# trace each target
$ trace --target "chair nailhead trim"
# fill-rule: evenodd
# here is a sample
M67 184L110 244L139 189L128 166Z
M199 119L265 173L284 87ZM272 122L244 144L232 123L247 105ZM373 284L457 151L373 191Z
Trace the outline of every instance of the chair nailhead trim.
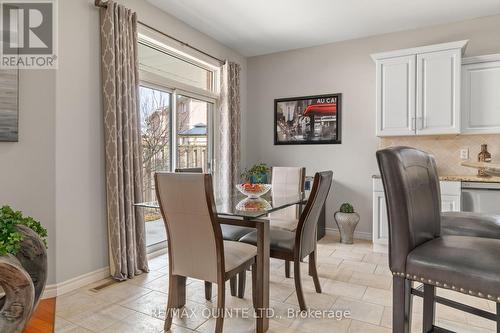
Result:
M416 281L420 280L420 281L425 283L427 281L428 284L431 284L437 286L441 286L442 284L442 287L447 289L451 289L455 291L460 291L461 293L473 295L477 295L478 297L491 299L495 300L495 297L489 294L485 296L482 292L477 292L472 290L468 290L468 291L463 288L459 288L455 286L452 285L451 288L448 284L439 282L440 281L434 281L430 279L426 279L422 277L419 277L415 275L407 274L409 273L392 272L393 275L411 279L413 276L413 280ZM500 297L496 297L498 303L499 301L500 303Z

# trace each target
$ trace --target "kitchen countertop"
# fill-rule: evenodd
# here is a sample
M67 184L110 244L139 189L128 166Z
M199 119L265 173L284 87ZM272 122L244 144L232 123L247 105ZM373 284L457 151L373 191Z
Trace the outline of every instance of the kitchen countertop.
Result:
M440 180L447 181L454 181L475 182L485 182L496 183L500 183L500 177L493 177L495 176L487 177L481 177L474 175L447 175L445 176L440 176Z
M483 182L500 183L500 177L479 177L475 175L445 175L438 178L442 181L454 181L475 182ZM376 179L380 179L380 175L372 175L372 178Z

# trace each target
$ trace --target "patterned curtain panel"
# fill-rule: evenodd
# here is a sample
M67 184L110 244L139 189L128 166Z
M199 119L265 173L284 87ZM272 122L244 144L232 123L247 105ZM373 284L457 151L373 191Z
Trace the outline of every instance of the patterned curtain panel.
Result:
M108 1L106 9L101 9L101 35L102 45L101 50L105 136L107 203L107 214L109 238L109 247L111 274L116 280L123 280L148 271L145 241L145 226L143 218L139 210L134 209L133 203L143 201L142 179L142 148L139 130L138 93L139 86L137 46L137 19L136 14L112 1Z
M222 66L221 93L219 104L219 136L218 144L215 149L219 149L218 155L218 161L216 161L217 169L217 194L224 196L230 195L235 190L235 185L239 182L240 174L240 69L240 65L231 62L227 62Z

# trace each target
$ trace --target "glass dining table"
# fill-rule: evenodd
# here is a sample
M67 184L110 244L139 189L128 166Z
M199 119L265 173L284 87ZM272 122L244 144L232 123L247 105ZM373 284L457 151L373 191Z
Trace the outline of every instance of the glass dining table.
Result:
M258 198L250 198L236 191L226 196L215 198L217 212L218 218L226 218L257 219L264 217L270 213L295 205L298 205L300 212L303 205L307 202L310 191L306 191L301 194L282 194L274 193L272 190ZM157 201L135 203L134 206L140 208L159 209L160 207Z
M256 314L256 333L263 333L267 331L269 327L269 295L270 231L269 220L262 218L270 213L284 209L291 206L297 205L300 213L303 207L307 202L310 192L308 191L298 194L276 193L272 190L258 198L251 199L236 191L226 196L215 197L215 200L218 220L222 224L249 227L257 229L257 251L256 298L255 302ZM140 208L159 209L159 202L143 202L134 204L135 207Z

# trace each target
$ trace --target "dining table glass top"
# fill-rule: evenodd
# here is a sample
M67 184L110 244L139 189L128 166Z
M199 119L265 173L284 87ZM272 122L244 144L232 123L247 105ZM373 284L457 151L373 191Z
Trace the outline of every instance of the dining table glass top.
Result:
M310 193L310 191L306 191L300 194L281 193L277 193L272 190L258 198L249 198L237 191L235 191L229 195L219 197L215 199L217 212L218 216L222 217L226 216L231 217L237 217L247 219L255 219L263 217L272 212L294 205L302 205L306 203ZM155 201L151 202L145 202L133 204L136 207L159 209L159 203Z

